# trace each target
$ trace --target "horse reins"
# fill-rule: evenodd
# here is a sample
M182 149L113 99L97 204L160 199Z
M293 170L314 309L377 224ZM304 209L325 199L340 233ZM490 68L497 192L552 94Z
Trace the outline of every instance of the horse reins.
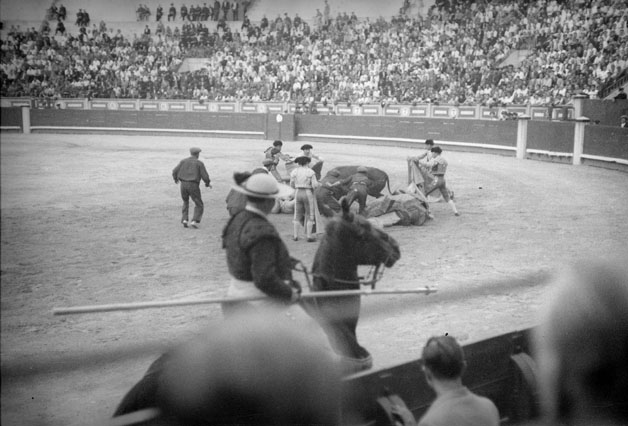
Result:
M376 284L383 276L384 272L384 268L381 268L382 263L371 267L365 277L358 277L358 280L348 280L337 278L332 278L325 274L313 273L309 272L306 266L299 260L293 267L292 269L298 272L301 272L305 275L309 290L312 290L311 277L323 278L329 282L333 282L345 284L353 284L363 286L370 286L374 290Z

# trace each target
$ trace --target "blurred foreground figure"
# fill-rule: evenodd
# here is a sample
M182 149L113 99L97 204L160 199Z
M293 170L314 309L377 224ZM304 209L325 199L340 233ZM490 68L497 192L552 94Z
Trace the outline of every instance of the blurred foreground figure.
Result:
M292 322L286 320L284 315L270 310L233 314L191 342L161 357L161 371L155 384L155 406L161 414L149 424L185 426L203 425L338 425L340 415L340 377L337 365L330 357L330 352L324 350Z
M625 259L616 258L615 261L582 262L565 272L557 279L556 287L544 314L536 338L536 345L542 403L546 420L553 424L570 425L628 425L628 270Z

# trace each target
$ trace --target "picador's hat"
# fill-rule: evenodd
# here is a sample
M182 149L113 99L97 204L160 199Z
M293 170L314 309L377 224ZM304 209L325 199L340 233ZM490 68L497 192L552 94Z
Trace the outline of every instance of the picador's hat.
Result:
M268 199L277 198L282 198L287 197L294 193L294 189L287 185L279 183L275 178L268 174L259 173L251 176L239 185L234 185L232 188L237 191L251 197Z

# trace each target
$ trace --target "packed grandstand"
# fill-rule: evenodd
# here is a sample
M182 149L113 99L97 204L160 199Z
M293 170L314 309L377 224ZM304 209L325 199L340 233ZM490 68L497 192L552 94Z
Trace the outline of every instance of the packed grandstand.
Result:
M239 2L239 11L216 14L212 3L190 7L186 18L182 20L181 3L166 4L158 21L156 11L143 4L127 19L136 26L121 28L88 10L67 8L65 19L59 15L59 1L40 9L43 21L39 28L4 22L1 40L2 97L72 98L195 99L213 101L277 101L298 103L351 104L441 103L461 105L558 105L568 103L574 95L584 93L593 98L606 96L604 90L618 81L628 81L628 2L624 0L542 0L527 2L512 0L440 0L428 6L416 1L399 1L394 16L365 16L352 10L341 10L345 2L321 1L313 17L265 10L262 0ZM169 16L170 6L175 8L176 17ZM246 8L254 20L245 15Z

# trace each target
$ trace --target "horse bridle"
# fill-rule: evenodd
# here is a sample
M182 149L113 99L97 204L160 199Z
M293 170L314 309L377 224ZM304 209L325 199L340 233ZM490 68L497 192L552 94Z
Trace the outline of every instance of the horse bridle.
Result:
M326 281L344 284L352 284L362 286L371 286L371 289L375 289L376 284L383 276L384 272L384 268L381 268L382 263L372 266L364 277L360 277L356 280L348 280L337 278L333 278L326 274L314 273L309 272L306 266L300 260L295 263L292 269L298 272L301 272L305 275L309 290L312 290L311 277L316 277L325 279Z

